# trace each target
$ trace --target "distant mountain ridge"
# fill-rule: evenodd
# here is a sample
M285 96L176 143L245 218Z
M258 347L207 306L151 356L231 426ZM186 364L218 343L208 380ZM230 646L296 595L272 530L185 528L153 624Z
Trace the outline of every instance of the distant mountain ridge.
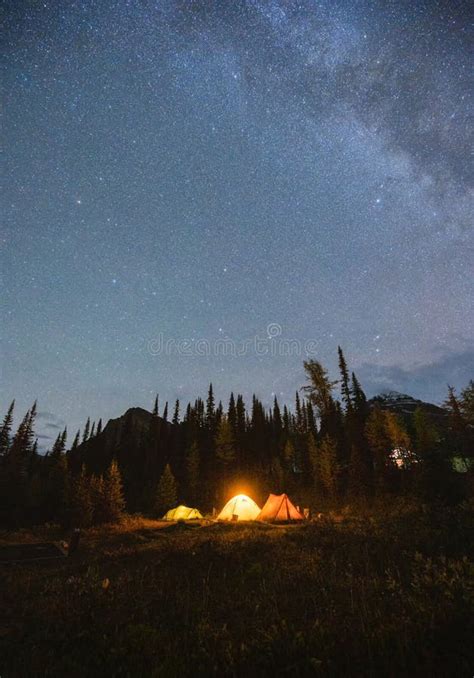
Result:
M142 497L146 501L145 495L153 490L162 471L176 445L178 432L173 424L142 408L136 407L128 409L121 417L109 420L101 433L90 438L68 453L71 466L78 472L84 463L89 472L99 475L103 474L114 458L118 461L122 473L126 495L134 509L142 508L140 499L134 507L131 498Z
M408 395L392 390L378 394L368 401L371 407L376 405L382 409L391 411L399 415L405 419L411 419L416 409L421 409L429 416L440 423L445 419L448 413L446 409L437 405L420 400Z

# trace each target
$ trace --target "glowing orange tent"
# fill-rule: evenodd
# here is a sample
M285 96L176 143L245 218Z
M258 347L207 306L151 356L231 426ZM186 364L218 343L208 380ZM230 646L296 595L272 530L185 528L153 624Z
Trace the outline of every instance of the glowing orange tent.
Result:
M276 495L270 494L267 500L256 519L260 521L274 522L283 521L297 521L304 520L304 516L298 511L286 494Z

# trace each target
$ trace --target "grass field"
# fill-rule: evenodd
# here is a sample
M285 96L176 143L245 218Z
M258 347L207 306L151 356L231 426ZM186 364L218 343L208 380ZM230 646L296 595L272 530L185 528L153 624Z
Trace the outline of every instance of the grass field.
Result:
M473 636L474 569L469 550L472 545L472 508L466 506L439 514L406 510L364 515L326 519L300 526L276 527L252 524L170 525L146 519L128 519L121 525L85 531L78 554L64 561L0 566L2 580L0 610L0 675L4 678L27 676L265 676L275 675L412 676L472 676L474 666L472 643ZM43 528L37 531L0 535L0 543L60 538L59 528Z

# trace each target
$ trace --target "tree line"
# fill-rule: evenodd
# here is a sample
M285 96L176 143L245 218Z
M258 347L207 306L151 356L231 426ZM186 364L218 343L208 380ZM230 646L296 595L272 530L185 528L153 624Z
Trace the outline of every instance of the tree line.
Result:
M423 408L418 408L408 421L368 400L356 375L349 371L342 349L338 348L339 380L334 381L320 362L312 360L303 363L308 381L295 396L294 408L281 407L276 397L269 409L254 395L248 407L242 396L231 393L227 406L216 402L211 383L206 400L199 398L188 404L182 416L179 399L175 402L170 422L167 402L160 414L158 395L146 420L136 423L133 412L113 430L103 429L101 420L96 424L89 419L67 448L67 429L60 433L50 451L40 456L34 433L36 403L29 409L13 435L14 402L8 409L0 429L0 521L7 526L53 521L69 525L89 525L118 520L124 511L144 511L158 517L179 502L207 510L222 505L231 487L250 486L261 495L286 491L308 506L347 501L369 502L378 496L406 494L418 497L423 502L455 502L468 494L474 441L474 384L471 380L459 396L450 386L445 404L446 412L443 422L435 422ZM453 457L462 460L468 472L461 476L453 471Z

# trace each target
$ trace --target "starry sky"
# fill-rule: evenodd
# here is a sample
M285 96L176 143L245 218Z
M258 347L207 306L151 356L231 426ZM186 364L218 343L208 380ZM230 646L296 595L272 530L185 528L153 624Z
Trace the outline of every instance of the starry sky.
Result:
M447 382L461 388L474 374L473 184L470 25L469 2L418 2L411 0L196 1L146 0L5 0L3 54L5 169L3 173L1 251L1 412L15 396L21 412L38 397L42 446L65 423L74 431L88 416L110 418L135 405L151 408L157 390L162 401L203 396L212 380L217 396L227 399L229 392L256 393L268 404L274 392L285 403L304 382L303 362L307 348L335 374L338 343L370 395L393 388L437 403L444 399ZM289 341L295 350L256 351L253 339ZM236 355L222 355L214 346L222 339L238 347ZM171 349L159 350L161 342L184 342L188 348ZM198 342L207 344L211 351L196 351Z

